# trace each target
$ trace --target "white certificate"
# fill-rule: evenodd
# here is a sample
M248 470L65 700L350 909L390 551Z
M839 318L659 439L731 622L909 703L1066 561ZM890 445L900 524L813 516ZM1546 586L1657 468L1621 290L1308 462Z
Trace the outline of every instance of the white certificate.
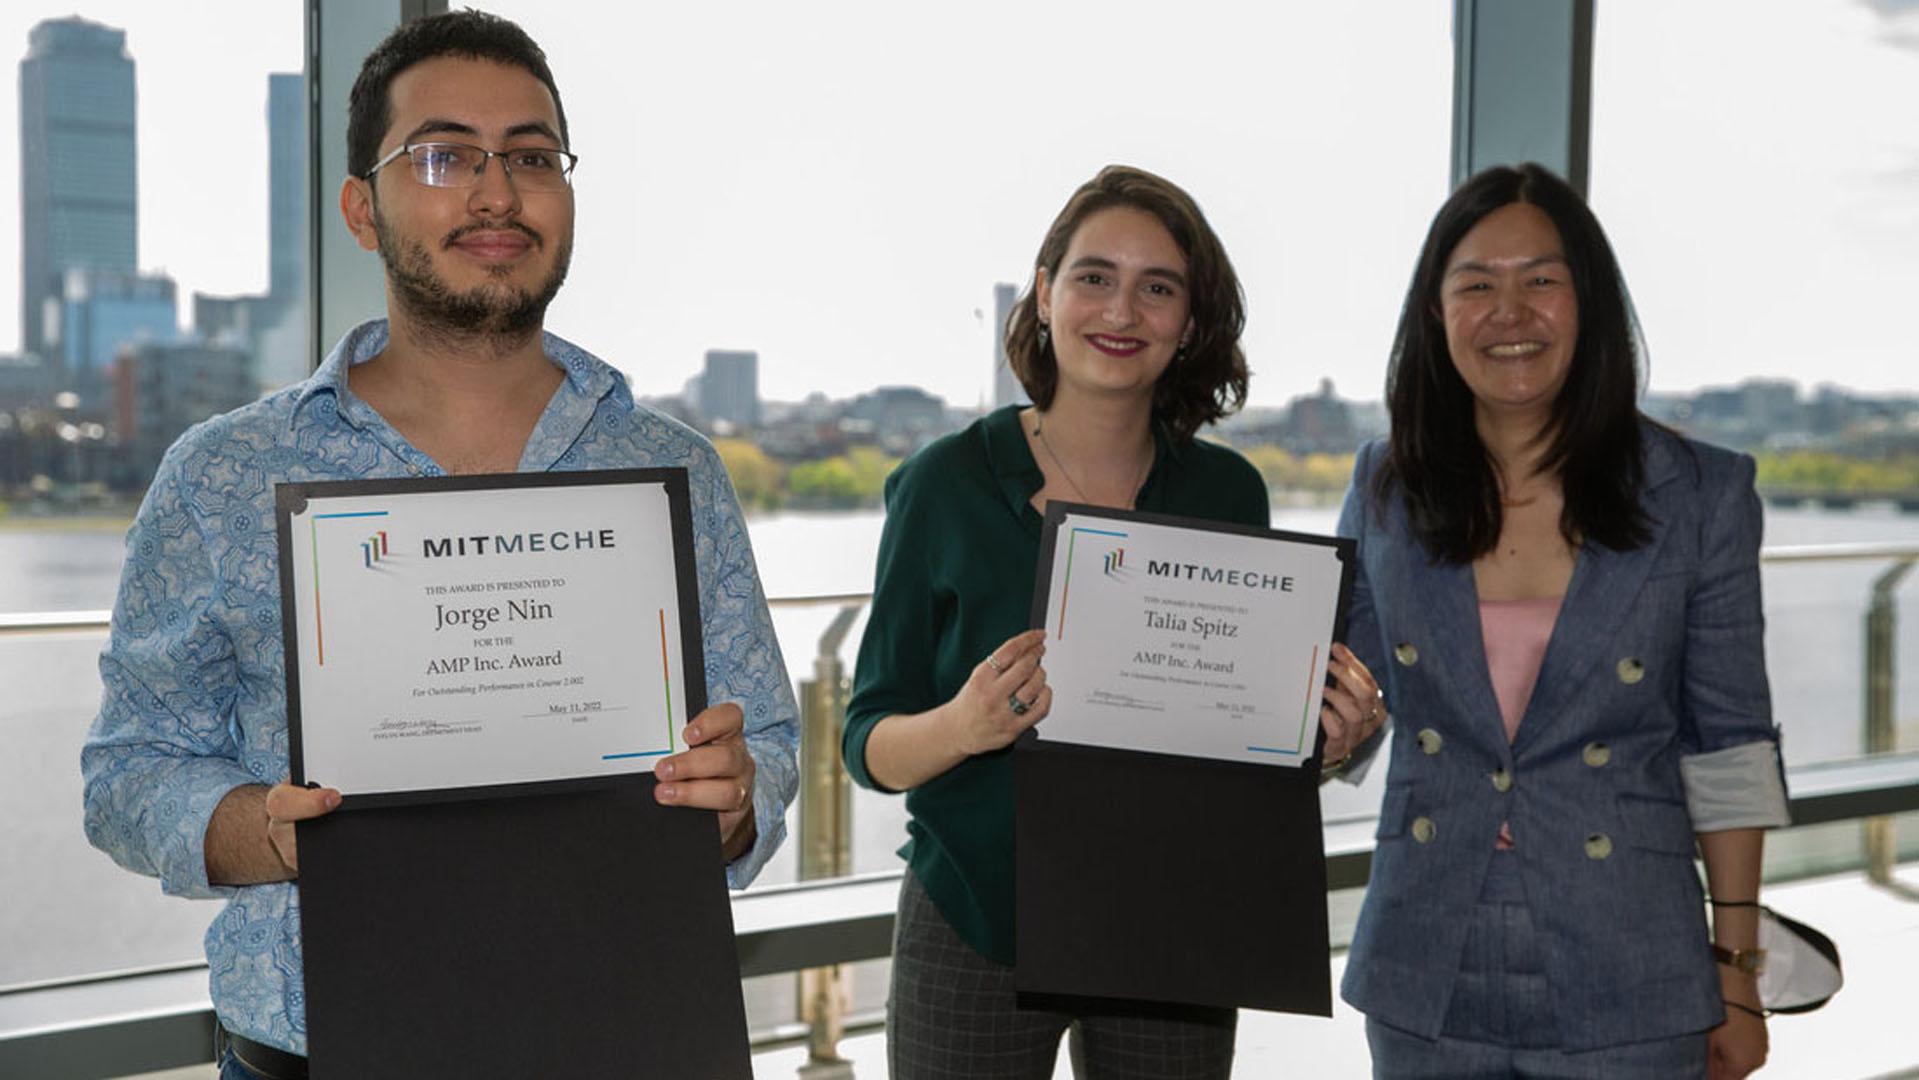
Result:
M1050 713L1035 729L1041 740L1295 767L1313 758L1330 645L1342 628L1352 541L1053 502L1046 516L1034 613L1047 631L1044 665L1054 696Z
M656 758L683 749L678 731L705 700L685 470L660 469L278 485L277 494L292 780L334 787L363 807L436 792L535 784L650 770Z

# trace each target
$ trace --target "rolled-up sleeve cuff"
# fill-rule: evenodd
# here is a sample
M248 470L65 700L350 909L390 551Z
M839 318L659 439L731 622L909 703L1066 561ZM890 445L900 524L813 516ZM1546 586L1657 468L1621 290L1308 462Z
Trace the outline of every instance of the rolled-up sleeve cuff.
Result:
M792 799L792 787L798 777L790 757L777 758L778 751L748 746L756 764L756 779L753 796L756 835L755 844L725 867L729 888L739 890L751 884L786 836L785 812Z
M1351 757L1335 778L1356 786L1364 782L1394 722L1390 719L1354 750Z
M1711 832L1740 828L1772 828L1790 825L1790 813L1775 741L1764 739L1682 757L1680 763L1690 816L1695 832Z
M168 785L155 812L177 818L162 854L160 869L162 892L186 898L202 899L231 897L235 888L208 882L205 846L208 826L216 807L235 788L261 782L237 763L226 759L210 758L185 760L176 771L176 780Z

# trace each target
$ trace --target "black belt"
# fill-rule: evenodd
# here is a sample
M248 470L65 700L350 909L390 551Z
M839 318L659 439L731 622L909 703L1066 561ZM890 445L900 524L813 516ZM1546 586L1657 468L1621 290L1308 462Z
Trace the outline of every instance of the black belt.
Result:
M306 1057L290 1053L274 1047L259 1043L219 1027L218 1032L220 1044L231 1051L235 1058L250 1072L264 1080L306 1080L308 1073L308 1061Z

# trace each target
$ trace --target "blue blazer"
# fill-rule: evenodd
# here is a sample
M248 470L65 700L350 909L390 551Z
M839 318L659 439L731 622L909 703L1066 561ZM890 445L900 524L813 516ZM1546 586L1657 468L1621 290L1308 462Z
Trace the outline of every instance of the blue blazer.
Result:
M1342 997L1374 1019L1425 1037L1439 1036L1462 955L1469 917L1487 872L1501 822L1510 822L1529 906L1540 938L1563 1046L1575 1050L1697 1032L1725 1018L1704 913L1680 758L1776 737L1764 665L1758 559L1762 521L1750 457L1642 428L1646 475L1640 499L1654 526L1650 543L1623 553L1588 542L1581 549L1529 705L1510 745L1487 669L1472 568L1436 563L1411 529L1398 491L1376 500L1373 479L1390 452L1382 442L1361 449L1338 532L1358 541L1359 566L1348 635L1350 645L1381 681L1395 728L1371 877L1342 985Z

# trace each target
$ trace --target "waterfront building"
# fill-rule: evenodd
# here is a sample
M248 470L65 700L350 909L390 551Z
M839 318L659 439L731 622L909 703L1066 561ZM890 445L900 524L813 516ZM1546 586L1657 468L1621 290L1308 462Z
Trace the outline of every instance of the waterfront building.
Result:
M75 269L134 273L137 268L137 189L134 62L125 49L125 32L77 17L45 20L31 30L27 55L20 64L22 261L21 294L23 351L46 356L56 352L67 271Z
M993 404L996 408L1011 404L1023 404L1029 401L1024 389L1010 367L1005 349L1005 331L1018 297L1018 287L1009 283L997 283L994 287L994 320L991 328L993 341Z
M245 346L227 342L211 343L197 338L177 341L141 343L121 351L115 365L112 434L125 453L125 463L133 475L149 478L169 445L191 425L253 401L258 394L251 373L251 358Z
M168 276L73 268L64 274L56 355L60 361L63 386L80 394L83 413L103 416L112 363L120 351L129 344L172 340L178 333L176 283Z
M756 351L711 349L705 352L703 371L699 377L699 410L709 424L727 424L735 431L756 429L760 421L757 374L758 356Z

